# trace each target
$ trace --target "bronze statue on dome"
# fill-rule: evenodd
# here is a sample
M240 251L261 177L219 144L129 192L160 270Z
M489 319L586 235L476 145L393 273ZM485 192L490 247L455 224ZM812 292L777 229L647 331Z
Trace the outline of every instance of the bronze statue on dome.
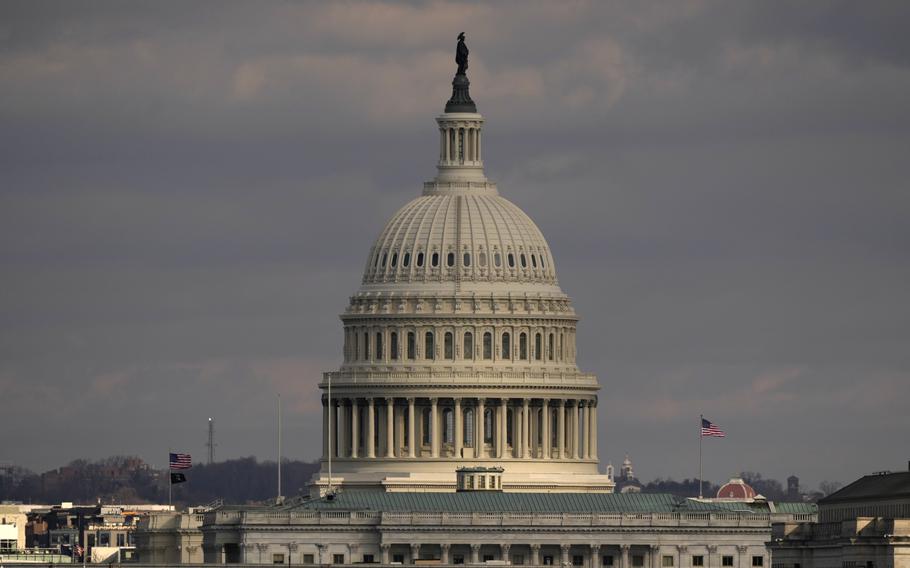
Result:
M455 59L458 66L457 75L464 75L468 67L468 57L469 51L464 41L465 39L465 35L463 31L457 37L458 41L456 49L456 55Z

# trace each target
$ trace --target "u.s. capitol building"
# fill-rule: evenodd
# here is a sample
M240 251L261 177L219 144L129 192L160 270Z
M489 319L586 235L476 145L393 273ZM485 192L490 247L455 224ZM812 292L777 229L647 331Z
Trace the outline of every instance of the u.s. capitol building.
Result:
M618 568L770 568L766 545L772 520L798 521L813 518L813 508L756 500L729 502L684 499L664 494L613 494L613 479L599 471L597 425L600 386L595 376L581 371L576 364L576 315L570 299L559 286L554 258L542 232L522 210L502 196L484 174L483 119L469 93L466 47L461 39L452 97L437 118L439 155L436 178L423 184L422 193L395 213L370 248L361 284L341 317L344 327L344 359L338 371L326 373L321 383L323 416L323 464L308 493L273 506L216 508L203 514L151 518L139 541L139 561L286 564L425 563L614 566Z

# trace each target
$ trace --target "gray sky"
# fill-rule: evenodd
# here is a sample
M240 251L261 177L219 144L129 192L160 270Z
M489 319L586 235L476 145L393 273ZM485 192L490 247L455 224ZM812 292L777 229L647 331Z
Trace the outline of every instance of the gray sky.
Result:
M726 440L706 440L705 477L719 481L745 468L780 478L795 472L810 487L827 478L847 481L872 470L904 468L910 455L910 44L907 2L426 3L4 2L0 6L0 425L6 433L0 459L41 470L76 459L131 452L161 466L169 446L203 457L207 416L216 417L218 457L275 456L275 394L285 399L285 447L292 458L315 459L320 449L317 380L340 362L340 313L357 287L368 249L387 219L435 174L435 119L449 94L456 33L467 32L473 96L486 119L485 155L488 176L539 224L554 251L560 280L582 318L578 335L580 364L602 380L601 457L617 464L628 451L642 479L697 474L697 416L702 412L728 432Z

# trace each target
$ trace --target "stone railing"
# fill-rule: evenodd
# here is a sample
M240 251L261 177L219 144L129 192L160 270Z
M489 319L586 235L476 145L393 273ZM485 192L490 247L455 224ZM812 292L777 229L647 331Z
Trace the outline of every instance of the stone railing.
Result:
M444 384L449 382L456 383L460 386L469 385L524 385L597 386L596 376L588 373L558 373L502 371L440 371L357 371L327 372L323 374L322 386L326 386L330 377L334 386L369 384L422 384L428 382Z
M261 511L215 512L206 514L219 524L268 525L386 525L437 526L577 526L596 527L605 526L628 527L725 527L770 528L772 519L769 513L594 513L590 514L498 512L448 513L411 512L348 511L305 510L265 512Z

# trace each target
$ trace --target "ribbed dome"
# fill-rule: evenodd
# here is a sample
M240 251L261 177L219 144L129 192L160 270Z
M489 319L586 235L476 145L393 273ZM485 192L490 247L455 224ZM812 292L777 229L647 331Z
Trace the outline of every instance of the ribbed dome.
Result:
M540 230L520 208L498 194L491 183L465 184L465 190L434 190L439 185L429 184L423 195L406 204L389 221L372 247L363 279L364 284L436 282L520 283L550 287L557 285L554 263L548 246Z

